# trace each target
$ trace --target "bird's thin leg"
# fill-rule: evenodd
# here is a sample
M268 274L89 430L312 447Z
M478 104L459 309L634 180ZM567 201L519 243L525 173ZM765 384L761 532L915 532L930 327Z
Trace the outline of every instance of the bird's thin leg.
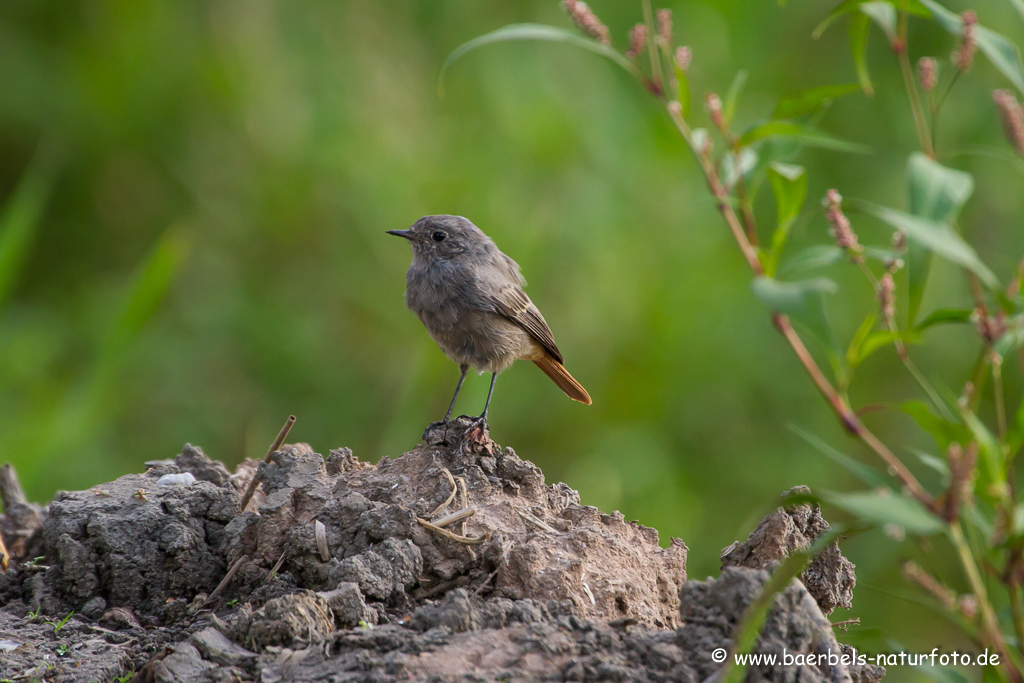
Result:
M478 417L473 419L468 428L464 430L460 438L463 438L477 428L485 428L489 406L493 393L497 375L496 371L492 376L489 390L483 413Z
M456 402L457 397L462 387L468 371L469 366L463 363L460 367L461 373L452 399L444 419L443 423L449 422L452 413Z
M485 407L479 419L485 421L488 413L489 407L494 390L496 379L497 374L498 373L494 372L491 379L489 391L485 404Z

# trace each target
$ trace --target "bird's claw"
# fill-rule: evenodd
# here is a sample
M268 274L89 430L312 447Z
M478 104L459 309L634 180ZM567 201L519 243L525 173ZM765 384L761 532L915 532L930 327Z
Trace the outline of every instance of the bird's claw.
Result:
M469 426L460 434L459 439L460 441L466 438L470 434L477 429L481 429L482 432L486 431L487 427L487 423L486 416L484 415L472 419Z
M450 424L450 420L447 419L430 423L426 428L422 436L423 440L428 441L430 433L440 428L441 429L446 432L449 424Z

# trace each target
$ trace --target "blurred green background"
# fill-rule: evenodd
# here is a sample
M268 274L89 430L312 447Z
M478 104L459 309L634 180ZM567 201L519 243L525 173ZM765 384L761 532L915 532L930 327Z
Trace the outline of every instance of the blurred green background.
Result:
M604 60L569 47L536 43L502 44L472 54L452 67L441 99L434 82L445 56L462 42L507 23L528 21L570 26L555 1L322 2L97 0L54 3L8 0L0 5L0 296L0 457L15 464L31 497L47 501L56 489L87 488L178 452L186 440L232 465L245 457L260 457L289 412L299 416L290 440L307 441L319 452L346 445L367 461L415 446L424 425L442 416L458 374L402 302L409 246L383 233L432 213L465 214L519 262L574 374L591 392L593 407L572 403L529 363L501 376L490 415L492 437L580 491L584 502L625 513L689 544L691 578L717 574L719 549L744 536L779 493L796 484L842 490L858 485L787 428L795 423L867 462L871 456L845 437L750 291L749 274L678 135L652 98ZM736 116L741 125L768 114L781 94L855 80L843 21L817 42L809 34L834 2L673 1L677 42L692 46L696 125L708 125L699 101L708 89L724 93L738 68L751 73ZM869 156L807 151L797 158L810 172L810 196L792 247L829 241L817 202L827 188L904 209L903 167L917 143L897 67L877 31L868 45L876 95L851 94L835 102L819 125L838 136L873 146ZM989 91L1005 82L983 58L953 92L939 131L940 160L975 173L978 188L962 220L966 235L1005 280L1024 251L1019 169L998 158L954 155L959 144L1005 146ZM915 550L877 533L847 543L861 583L852 615L911 645L958 644L947 624L908 600L895 563ZM959 390L979 346L972 329L952 327L934 331L913 356L935 383ZM857 406L922 398L890 348L866 362L850 393ZM875 304L857 272L840 266L830 317L846 339ZM869 424L905 454L910 446L935 449L907 418L885 411L868 416ZM969 303L959 270L937 269L923 309ZM938 28L916 20L911 27L911 57L934 54L947 64L954 42ZM638 2L593 1L620 48L641 12ZM1006 2L985 0L974 6L983 21L1021 42L1024 25ZM459 400L459 412L479 413L487 380L472 376ZM887 244L888 230L854 216L862 243ZM775 206L765 191L757 208L770 228ZM1019 370L1008 367L1010 398L1021 394ZM928 566L955 586L964 585L957 571Z

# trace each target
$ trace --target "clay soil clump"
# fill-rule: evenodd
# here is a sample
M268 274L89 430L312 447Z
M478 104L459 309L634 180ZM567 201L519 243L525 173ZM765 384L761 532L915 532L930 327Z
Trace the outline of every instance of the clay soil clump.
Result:
M422 444L398 458L368 464L343 447L323 457L304 444L283 446L265 462L245 461L234 473L190 444L174 459L147 462L147 470L83 491L58 493L46 508L26 502L9 467L0 473L5 509L0 528L13 556L9 572L0 576L0 678L108 682L132 673L137 681L391 681L576 680L703 681L721 669L711 652L728 646L745 609L760 593L775 562L808 545L828 527L814 505L781 508L764 519L749 539L726 550L720 578L687 582L687 546L673 538L662 548L656 530L580 503L579 494L563 483L548 485L540 469L471 426L467 417L428 429ZM852 600L854 568L833 545L777 598L757 647L762 652L844 653L825 615ZM750 681L878 681L884 672L875 666L753 667L747 673ZM254 475L261 485L245 512L239 503Z

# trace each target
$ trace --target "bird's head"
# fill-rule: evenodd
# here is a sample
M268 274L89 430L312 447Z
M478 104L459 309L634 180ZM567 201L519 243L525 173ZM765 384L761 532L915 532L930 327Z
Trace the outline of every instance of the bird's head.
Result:
M484 252L493 246L493 242L469 220L461 216L445 215L434 215L421 218L407 230L387 230L389 234L406 238L410 241L415 257L430 260L454 260L463 255Z

